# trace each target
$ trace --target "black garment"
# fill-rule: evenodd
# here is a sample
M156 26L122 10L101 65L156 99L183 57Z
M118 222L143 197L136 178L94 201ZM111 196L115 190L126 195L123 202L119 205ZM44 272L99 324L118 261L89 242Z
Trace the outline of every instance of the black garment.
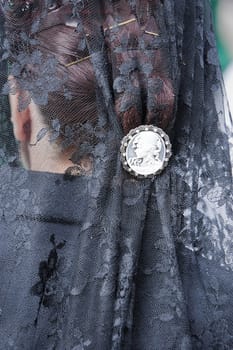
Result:
M233 259L232 250L233 205L232 198L232 177L229 150L229 130L225 120L231 121L226 104L212 28L209 1L200 0L192 1L178 0L146 1L145 11L141 1L126 1L129 13L126 19L117 8L118 1L88 1L72 1L78 19L77 31L85 34L96 80L96 98L98 122L95 128L88 124L80 126L81 144L78 150L83 154L92 154L94 161L92 174L77 177L30 172L17 168L14 159L10 158L6 147L2 147L0 175L0 209L1 217L0 236L0 305L1 309L0 328L0 350L190 350L233 349L232 282ZM134 123L160 125L162 112L168 107L158 99L167 78L172 82L175 98L174 112L164 127L173 142L173 155L162 174L153 179L136 179L125 172L120 161L120 142L125 131L115 109L120 94L120 115L136 106L138 115ZM57 88L56 64L51 57L44 59L32 37L38 28L49 26L45 12L27 17L27 8L14 14L8 37L4 45L5 59L9 57L13 60L11 70L22 87L31 93L19 102L27 105L31 96L37 105L48 104L47 96ZM108 13L114 24L123 21L134 15L141 27L150 20L156 20L160 35L148 42L143 30L136 44L125 34L120 35L119 46L115 47L115 33L106 31L100 26L103 6L108 6ZM59 136L59 126L55 119L60 106L52 105L51 112L54 122L52 135ZM161 76L152 76L155 60L162 52L168 60L159 60ZM17 19L26 12L24 31L17 27ZM14 4L3 1L7 14L14 10ZM18 46L19 52L11 52L20 37L25 45ZM2 99L10 89L5 84ZM33 27L26 26L28 17ZM62 93L69 96L69 91L64 89ZM36 70L31 75L32 64ZM55 16L55 20L65 20Z
M91 222L93 212L90 203L98 210L93 195L93 179L82 176L66 179L61 175L32 172L6 167L1 168L2 187L1 198L1 266L0 275L1 285L0 302L1 308L0 349L113 349L121 338L121 349L212 349L217 348L230 349L233 343L232 324L232 272L188 249L181 245L175 246L173 238L169 236L166 223L157 228L161 217L158 206L169 194L169 189L161 190L151 186L148 202L148 214L142 211L146 199L135 180L125 180L121 223L117 222L117 215L109 217L107 205L105 215L96 215L94 226ZM163 213L164 220L167 213Z

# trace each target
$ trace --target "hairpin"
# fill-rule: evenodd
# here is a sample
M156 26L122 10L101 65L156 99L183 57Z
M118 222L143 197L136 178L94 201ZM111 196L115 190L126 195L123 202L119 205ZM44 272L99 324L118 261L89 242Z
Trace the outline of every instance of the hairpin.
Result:
M65 65L65 67L69 67L80 63L89 59L90 59L91 55L85 57L72 62Z
M155 36L155 37L159 36L159 34L154 32L148 31L145 30L144 33Z
M126 25L136 21L136 18L131 18L131 19L118 23L109 27L104 28L104 33L108 30L110 30ZM89 59L92 56L90 55L83 58L77 60L65 65L65 67L69 67L80 63L84 61ZM144 33L155 36L155 37L159 36L159 34L154 32L144 30ZM86 34L87 38L89 35L90 34Z
M118 23L109 27L104 28L104 32L108 31L106 30L111 30L117 28L131 23L136 21L136 18L131 18L131 19Z
M132 18L126 21L122 22L121 22L109 27L104 28L104 32L106 32L108 30L114 29L120 27L131 23L136 21L136 18ZM156 36L156 37L160 35L159 34L151 31L144 30L144 33L151 35Z

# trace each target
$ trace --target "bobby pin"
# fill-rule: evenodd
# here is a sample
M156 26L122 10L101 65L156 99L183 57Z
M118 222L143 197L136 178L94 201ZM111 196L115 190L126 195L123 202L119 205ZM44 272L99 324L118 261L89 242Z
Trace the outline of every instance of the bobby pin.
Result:
M134 18L132 18L128 20L117 24L106 28L104 28L104 32L107 32L105 31L109 30L119 27L123 26L136 21L136 19ZM65 67L70 67L74 65L78 64L84 61L89 59L92 56L89 56L85 57L81 59L74 61L65 65ZM86 36L89 36L89 34L86 34Z
M121 22L109 27L104 28L104 32L105 32L112 29L123 26L136 21L136 18L132 18L126 21L122 22ZM89 59L91 57L90 55L83 58L77 60L65 65L65 67L69 67L80 63L84 61ZM155 37L159 36L159 34L154 32L148 31L145 30L144 33L155 36ZM89 34L86 34L86 36L89 36Z
M114 25L109 27L104 28L104 32L107 32L105 31L109 30L119 27L123 26L136 21L136 18L132 18L128 20ZM160 35L159 34L154 32L148 31L145 30L144 33L151 35L156 36L156 37Z
M131 19L118 23L109 27L104 28L104 32L108 30L115 29L115 28L123 26L136 21L136 18L131 18Z
M69 67L80 63L86 60L90 59L91 55L85 57L72 62L65 65L65 67Z
M154 32L148 31L143 31L147 34L152 35L157 37L158 35L159 37L159 34Z

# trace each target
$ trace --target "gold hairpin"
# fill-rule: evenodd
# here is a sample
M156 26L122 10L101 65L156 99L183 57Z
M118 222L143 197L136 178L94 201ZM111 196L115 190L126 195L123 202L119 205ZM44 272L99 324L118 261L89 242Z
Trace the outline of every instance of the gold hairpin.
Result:
M104 28L104 32L108 30L111 30L116 28L119 27L129 24L136 21L136 18L131 18L131 19L118 23L109 27Z
M65 67L69 67L80 63L89 59L90 59L91 55L90 55L88 56L87 56L78 60L72 62L65 65Z
M119 27L129 24L136 21L136 18L131 18L131 19L118 23L109 27L104 28L104 32L108 31L106 30L111 30L116 28ZM65 67L69 67L80 63L86 60L90 59L91 55L90 55L88 56L87 56L78 60L77 60L65 65ZM154 32L148 31L145 30L144 33L155 36L155 37L159 36L159 34ZM86 34L87 38L89 35L90 34Z
M146 31L143 31L147 34L155 36L155 37L159 36L159 34L154 32L144 30Z
M109 30L119 27L123 26L136 21L136 19L134 18L132 18L128 20L120 23L118 23L112 26L104 28L104 32L107 32L105 31ZM89 56L82 58L78 60L72 62L65 65L65 67L70 67L74 65L78 64L84 61L89 59L91 57L89 54ZM86 34L87 38L89 35L90 34Z

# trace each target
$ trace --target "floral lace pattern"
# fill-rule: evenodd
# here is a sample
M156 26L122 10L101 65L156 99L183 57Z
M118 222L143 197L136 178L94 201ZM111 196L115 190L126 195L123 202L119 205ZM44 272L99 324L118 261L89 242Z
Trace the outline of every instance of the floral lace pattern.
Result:
M1 3L9 36L1 36L2 71L1 75L0 138L0 348L6 350L94 350L231 350L233 346L233 299L232 295L233 259L232 245L233 223L232 177L229 150L230 131L224 122L228 114L217 57L210 10L208 1L198 0L191 3L185 0L123 1L27 1L16 8L18 1L5 1ZM6 94L17 92L17 86L6 79L9 72L17 79L19 89L24 91L19 100L19 107L22 111L32 100L44 111L56 92L63 97L70 115L74 114L72 93L69 89L67 70L57 73L60 68L78 59L87 59L95 75L95 104L98 117L93 121L63 126L59 114L60 105L50 109L52 122L37 134L36 142L40 143L49 131L51 145L62 139L62 148L74 146L79 150L72 155L75 163L82 154L92 158L94 164L91 175L79 171L77 176L24 170L20 165L11 126ZM119 151L121 138L133 126L150 123L161 126L169 133L173 146L173 156L162 174L153 179L136 179L125 172L121 166ZM61 64L56 55L46 55L39 44L37 33L67 21L67 13L71 14L70 23L74 21L73 34L79 38L78 57L65 57ZM133 35L122 23L129 19L134 19ZM19 17L25 15L23 29L16 26Z

